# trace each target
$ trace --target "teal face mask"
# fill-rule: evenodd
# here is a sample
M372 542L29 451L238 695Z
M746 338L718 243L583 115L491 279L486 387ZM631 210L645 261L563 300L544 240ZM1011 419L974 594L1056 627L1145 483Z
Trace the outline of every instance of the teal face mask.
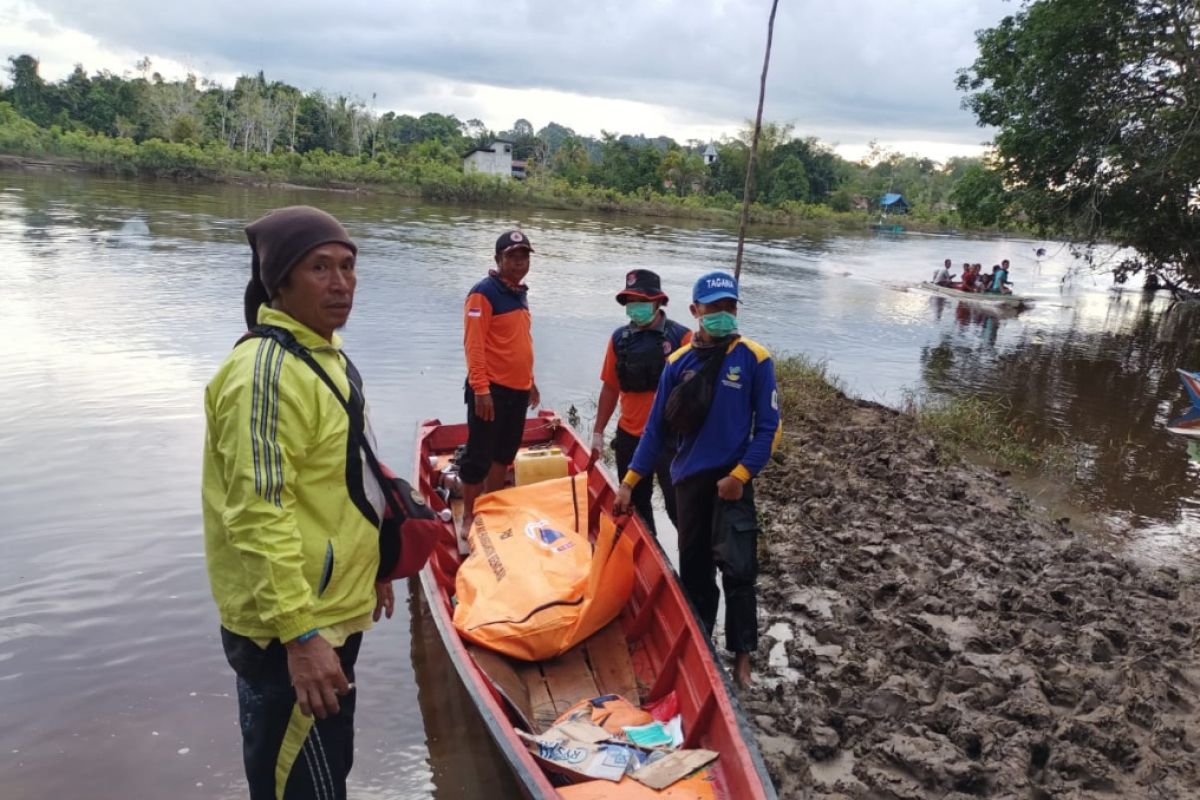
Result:
M716 312L705 315L700 318L701 325L704 331L714 338L721 339L737 331L737 316L728 312Z
M646 325L653 320L656 312L655 304L651 302L628 302L625 306L626 314L633 323L640 326Z

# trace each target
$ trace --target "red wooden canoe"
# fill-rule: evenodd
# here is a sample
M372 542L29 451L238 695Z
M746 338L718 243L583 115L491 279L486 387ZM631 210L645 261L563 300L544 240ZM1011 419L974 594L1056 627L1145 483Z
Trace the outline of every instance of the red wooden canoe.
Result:
M741 800L777 797L751 731L733 696L727 676L717 664L715 651L695 619L665 555L642 523L635 516L622 533L633 540L635 583L631 598L615 622L572 651L550 662L513 664L525 681L542 679L534 691L550 693L557 710L591 693L593 684L597 695L614 691L618 684L633 684L625 692L640 695L631 701L651 702L674 690L679 702L687 748L704 748L720 754L707 769L706 795ZM512 685L496 678L495 660L463 640L454 627L452 598L460 559L453 522L446 522L445 535L419 576L434 622L459 675L527 795L536 798L570 797L569 789L562 795L514 731L530 724L512 701ZM444 425L432 419L420 425L416 448L415 484L436 511L447 506L434 490L440 471L436 463L466 441L466 424ZM557 445L579 472L585 471L590 451L571 428L550 411L526 421L523 446ZM594 468L588 476L589 507L608 514L616 493L605 471ZM571 672L569 690L560 682Z

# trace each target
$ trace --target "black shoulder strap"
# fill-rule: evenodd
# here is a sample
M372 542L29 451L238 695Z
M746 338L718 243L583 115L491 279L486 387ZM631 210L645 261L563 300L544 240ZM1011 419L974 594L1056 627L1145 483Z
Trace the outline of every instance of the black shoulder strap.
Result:
M248 331L237 343L253 338L270 338L306 364L321 379L348 414L351 435L359 446L393 514L402 517L403 513L392 493L387 490L389 481L383 472L382 467L365 434L365 403L361 394L361 376L347 355L343 352L347 367L351 398L345 398L329 375L318 363L307 348L300 344L290 332L278 326L258 325Z

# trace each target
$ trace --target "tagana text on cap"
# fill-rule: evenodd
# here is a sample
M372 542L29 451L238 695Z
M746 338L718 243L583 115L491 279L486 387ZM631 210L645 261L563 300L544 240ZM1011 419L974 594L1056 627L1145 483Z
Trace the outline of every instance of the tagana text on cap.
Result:
M693 292L693 302L705 304L728 298L738 300L738 285L733 276L721 271L714 271L701 276L694 285Z
M495 253L499 255L509 250L520 248L526 249L531 252L534 252L531 243L526 235L521 230L511 230L503 234L497 239L495 247Z

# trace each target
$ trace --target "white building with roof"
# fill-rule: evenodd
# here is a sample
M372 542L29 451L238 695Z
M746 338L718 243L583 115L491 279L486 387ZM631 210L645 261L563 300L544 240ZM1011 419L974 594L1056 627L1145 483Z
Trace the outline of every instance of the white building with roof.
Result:
M465 173L476 172L489 175L495 175L507 179L513 177L513 158L512 154L514 142L497 139L486 147L475 147L463 156L463 168Z

